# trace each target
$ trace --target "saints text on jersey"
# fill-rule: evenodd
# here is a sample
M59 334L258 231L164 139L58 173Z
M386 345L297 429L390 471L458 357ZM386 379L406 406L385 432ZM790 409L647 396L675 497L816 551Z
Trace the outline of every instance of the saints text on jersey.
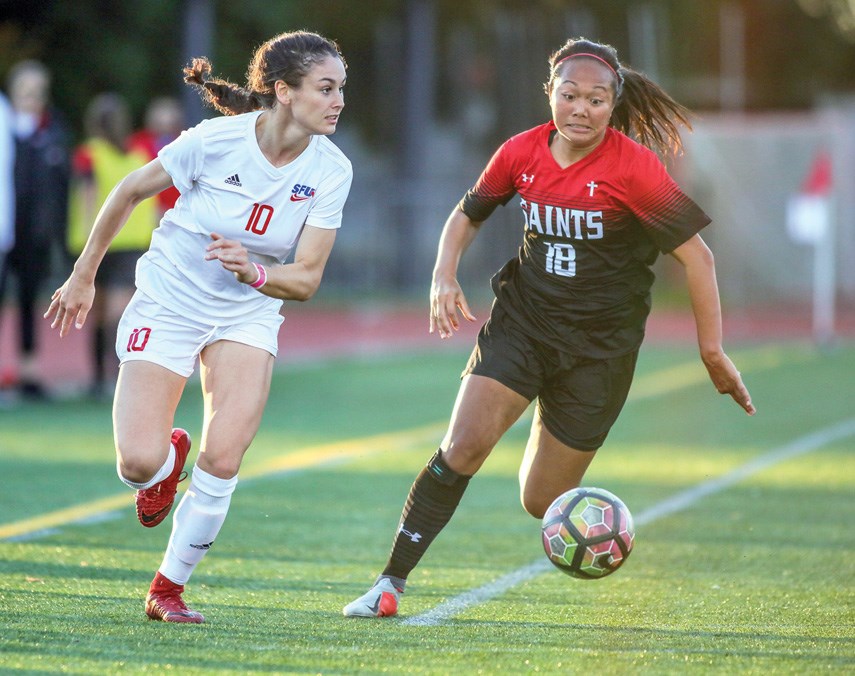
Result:
M526 230L544 235L574 239L603 239L602 209L594 211L574 208L564 208L547 204L542 206L535 202L521 199L520 204L524 214Z
M603 235L602 212L575 208L565 208L547 204L542 206L532 201L521 199L520 203L524 216L526 230L530 233L550 236L569 240L602 239ZM545 242L545 268L548 273L564 277L574 277L576 273L576 249L570 242Z

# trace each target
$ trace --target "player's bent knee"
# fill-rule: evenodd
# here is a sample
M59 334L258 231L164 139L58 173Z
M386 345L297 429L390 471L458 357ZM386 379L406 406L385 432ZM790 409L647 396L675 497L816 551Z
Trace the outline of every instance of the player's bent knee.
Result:
M140 456L133 456L125 457L120 454L117 464L117 470L120 476L129 481L142 484L147 482L158 472L164 461L153 458L147 458Z
M551 500L548 500L541 496L527 495L525 491L523 491L520 496L522 505L526 512L535 518L542 519L547 509L551 503Z
M167 457L167 447L161 448L151 440L141 437L135 438L131 435L124 435L118 434L116 443L117 463L118 474L128 480L137 483L144 483L151 479L161 468Z
M527 513L537 519L542 519L549 505L547 504L525 504L524 502L524 507Z
M489 455L493 448L480 448L464 447L452 445L448 450L444 450L444 458L449 467L460 474L470 476L475 474Z
M240 459L224 456L209 456L205 453L201 453L197 459L196 464L205 472L220 479L230 479L238 474L240 467Z
M495 444L495 440L476 434L458 434L451 435L451 438L443 443L443 457L449 466L460 474L471 475L475 474L490 454Z

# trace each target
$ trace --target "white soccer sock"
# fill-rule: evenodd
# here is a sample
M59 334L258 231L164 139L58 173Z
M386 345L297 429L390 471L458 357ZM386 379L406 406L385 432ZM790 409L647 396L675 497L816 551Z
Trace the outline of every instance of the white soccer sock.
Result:
M168 477L174 468L176 459L176 453L174 445L170 443L169 450L165 461L163 465L149 481L141 483L132 482L123 476L120 467L118 459L117 462L117 473L121 481L130 487L136 490L143 490L151 487Z
M238 481L238 476L227 479L218 478L194 466L190 484L173 516L173 530L159 572L176 584L185 584L214 541L225 519L232 495Z

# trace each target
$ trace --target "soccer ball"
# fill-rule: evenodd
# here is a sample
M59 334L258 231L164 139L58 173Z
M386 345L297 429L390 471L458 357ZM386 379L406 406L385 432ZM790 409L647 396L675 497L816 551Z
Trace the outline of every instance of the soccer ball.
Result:
M555 499L546 512L542 521L542 543L548 558L557 568L571 576L584 579L597 579L609 575L619 568L628 557L632 549L635 535L633 519L627 507L617 496L602 488L580 487L566 492Z

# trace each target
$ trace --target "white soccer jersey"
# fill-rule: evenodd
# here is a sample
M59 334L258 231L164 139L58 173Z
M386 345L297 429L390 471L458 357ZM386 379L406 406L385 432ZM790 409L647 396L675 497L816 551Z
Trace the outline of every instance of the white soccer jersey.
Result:
M282 263L295 248L304 225L332 229L340 227L343 207L352 181L351 163L327 137L314 135L301 155L284 167L274 167L262 154L256 139L255 128L260 111L208 120L189 130L159 152L158 157L181 194L174 208L166 212L154 233L149 251L138 262L136 277L137 288L174 312L211 324L229 324L262 311L278 312L282 301L268 297L240 282L218 262L203 259L213 231L239 242L249 250L251 259L264 264Z

